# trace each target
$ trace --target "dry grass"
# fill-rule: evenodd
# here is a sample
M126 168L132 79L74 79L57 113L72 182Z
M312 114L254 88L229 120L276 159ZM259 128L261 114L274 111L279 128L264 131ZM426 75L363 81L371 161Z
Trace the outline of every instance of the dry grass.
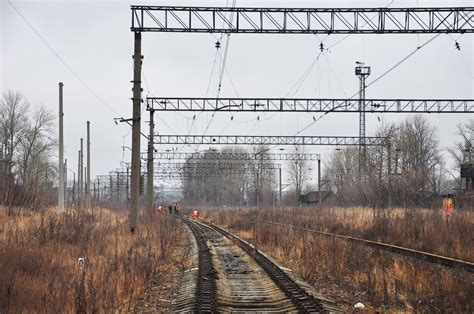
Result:
M18 211L13 215L7 216L2 209L0 216L0 312L8 313L27 312L106 312L115 311L126 312L133 311L136 302L144 291L148 280L167 264L176 262L180 257L175 255L173 245L185 241L176 221L166 215L149 219L142 219L142 225L138 234L132 236L129 232L126 220L126 213L96 208L94 215L90 213L78 214L74 212L58 215L51 211L37 213ZM78 257L85 257L85 265L81 268L78 262Z
M341 239L324 237L292 228L266 224L258 220L272 221L328 231L359 236L426 250L459 258L473 259L472 244L473 221L472 212L456 213L446 216L442 213L425 211L411 212L400 209L391 212L375 213L367 209L329 209L319 212L312 209L282 210L220 210L205 212L207 219L228 227L250 240L263 250L273 256L283 265L292 269L304 279L316 285L318 289L348 306L359 301L385 309L423 311L470 312L474 311L474 276L466 272L448 269L410 258L388 253L362 245L349 243Z

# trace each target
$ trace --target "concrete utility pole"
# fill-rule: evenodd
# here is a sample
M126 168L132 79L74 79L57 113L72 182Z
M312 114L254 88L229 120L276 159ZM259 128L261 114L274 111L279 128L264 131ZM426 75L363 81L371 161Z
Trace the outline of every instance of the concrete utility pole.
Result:
M98 177L97 180L97 190L96 203L97 201L100 202L101 200L100 184L100 180Z
M282 172L281 168L277 169L279 170L279 198L280 206L282 206Z
M58 194L58 209L59 213L63 213L65 211L64 207L64 155L63 120L63 115L64 117L63 108L63 83L59 81L59 171Z
M154 159L154 110L150 108L149 136L148 147L147 170L147 194L146 199L147 203L146 206L148 215L151 215L153 212L153 173L154 169L153 165Z
M81 190L80 174L81 172L81 150L79 150L78 153L78 166L77 171L78 169L77 176L77 203L78 209L80 208Z
M134 67L133 90L133 108L132 139L131 174L131 200L129 216L130 226L130 230L133 234L138 229L139 219L139 204L140 164L140 142L141 104L141 74L142 60L143 56L141 54L141 32L134 32Z
M80 207L82 208L84 204L83 205L84 197L84 165L83 161L84 153L83 142L83 138L81 138L80 141L80 199L79 197Z
M319 210L322 210L322 194L321 187L322 189L321 182L321 161L322 160L318 159L318 187L319 201L318 199Z
M260 182L259 177L260 177L259 172L261 171L257 170L256 177L256 184L257 182L256 191L256 202L257 210L260 206L260 199L259 195L260 191L260 185L259 180Z
M67 159L65 159L64 162L64 196L65 204L69 203L68 202L67 182L68 181L67 174Z
M387 141L387 146L388 170L387 168L388 176L388 208L392 208L392 174L391 163L392 165L391 156L391 142L389 138Z
M120 193L120 174L121 173L117 172L116 177L117 181L116 192L117 194L116 199L119 203L120 202L122 201Z
M91 208L91 190L90 171L91 173L90 166L90 121L87 121L87 162L86 183L86 204L87 208Z
M72 194L72 204L76 203L75 202L76 196L75 198L76 191L75 193L76 187L76 177L74 171L73 174L73 179Z
M109 198L111 202L113 198L113 180L112 175L109 175L109 180L110 184L109 191L110 196Z
M129 168L130 167L126 166L126 201L127 207L130 201L130 192L129 181L130 179Z

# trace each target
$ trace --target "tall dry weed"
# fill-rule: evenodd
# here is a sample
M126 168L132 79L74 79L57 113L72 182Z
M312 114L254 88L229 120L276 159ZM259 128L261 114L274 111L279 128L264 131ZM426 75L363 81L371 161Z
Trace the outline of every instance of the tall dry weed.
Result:
M76 312L80 313L120 311L132 311L135 303L143 292L150 277L158 272L162 264L169 262L167 257L172 255L173 247L161 239L165 234L167 238L180 239L182 232L176 220L164 215L159 217L142 219L142 227L137 235L131 235L128 230L126 213L101 209L96 209L93 214L89 212L69 212L63 215L59 215L51 211L44 211L37 213L18 211L14 214L1 212L0 247L0 312L5 313L28 312ZM78 264L79 257L84 257L84 263Z

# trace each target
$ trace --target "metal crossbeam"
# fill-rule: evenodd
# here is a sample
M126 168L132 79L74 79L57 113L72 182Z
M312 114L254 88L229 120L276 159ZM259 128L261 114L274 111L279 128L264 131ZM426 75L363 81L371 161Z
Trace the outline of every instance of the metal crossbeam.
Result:
M358 145L360 144L360 138L356 136L272 136L239 136L229 135L225 136L211 135L156 135L154 143L162 145L167 144L186 144L221 145L225 144L234 145L327 145L331 146ZM385 137L366 137L366 141L365 145L383 145Z
M243 112L360 112L359 99L300 99L278 98L181 98L147 97L147 103L148 107L156 111L217 111L232 112L236 111ZM474 99L365 99L365 113L474 113Z
M474 32L473 7L438 7L416 8L245 8L199 7L149 6L132 5L132 23L131 30L135 32L235 33L267 33L290 34L370 34L391 33L395 34L410 33L470 33Z
M210 152L188 153L166 152L157 152L154 156L155 159L160 160L190 160L194 161L199 160L230 160L235 161L244 160L252 160L256 161L265 160L272 160L276 161L283 160L301 160L316 161L320 159L320 154L306 154L284 153L254 153L222 152Z
M280 168L267 168L258 170L249 168L245 169L221 169L217 171L213 172L211 170L204 168L197 168L195 169L178 169L160 170L153 172L158 178L164 176L170 176L195 177L205 177L213 175L217 176L240 175L249 175L258 173L261 174L265 172L269 172L274 170L278 170Z
M192 173L195 171L206 171L219 170L217 171L226 170L251 170L253 171L257 169L280 169L282 165L278 164L264 163L262 164L258 163L238 162L234 162L230 163L226 162L191 162L187 163L171 162L167 162L163 163L157 163L158 171L172 171L181 170Z
M178 181L187 180L212 180L218 178L222 179L223 176L230 176L229 178L231 180L238 180L242 178L240 178L232 177L231 175L249 176L251 173L247 172L241 173L237 173L233 172L235 173L215 173L203 175L203 174L194 175L182 174L172 174L168 173L164 174L163 173L159 174L155 173L156 180L159 181L170 181L174 180Z

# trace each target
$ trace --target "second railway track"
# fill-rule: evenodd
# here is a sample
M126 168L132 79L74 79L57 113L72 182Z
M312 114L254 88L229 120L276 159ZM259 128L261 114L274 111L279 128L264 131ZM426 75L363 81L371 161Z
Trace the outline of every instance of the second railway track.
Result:
M183 219L187 226L191 229L197 243L198 268L194 270L194 278L189 275L183 279L180 290L180 294L192 294L191 296L179 295L175 307L175 312L233 312L257 312L261 313L270 312L274 313L281 312L305 313L334 312L338 311L335 303L320 296L312 290L310 286L298 280L291 272L280 267L245 241L216 226L204 224L195 221Z

